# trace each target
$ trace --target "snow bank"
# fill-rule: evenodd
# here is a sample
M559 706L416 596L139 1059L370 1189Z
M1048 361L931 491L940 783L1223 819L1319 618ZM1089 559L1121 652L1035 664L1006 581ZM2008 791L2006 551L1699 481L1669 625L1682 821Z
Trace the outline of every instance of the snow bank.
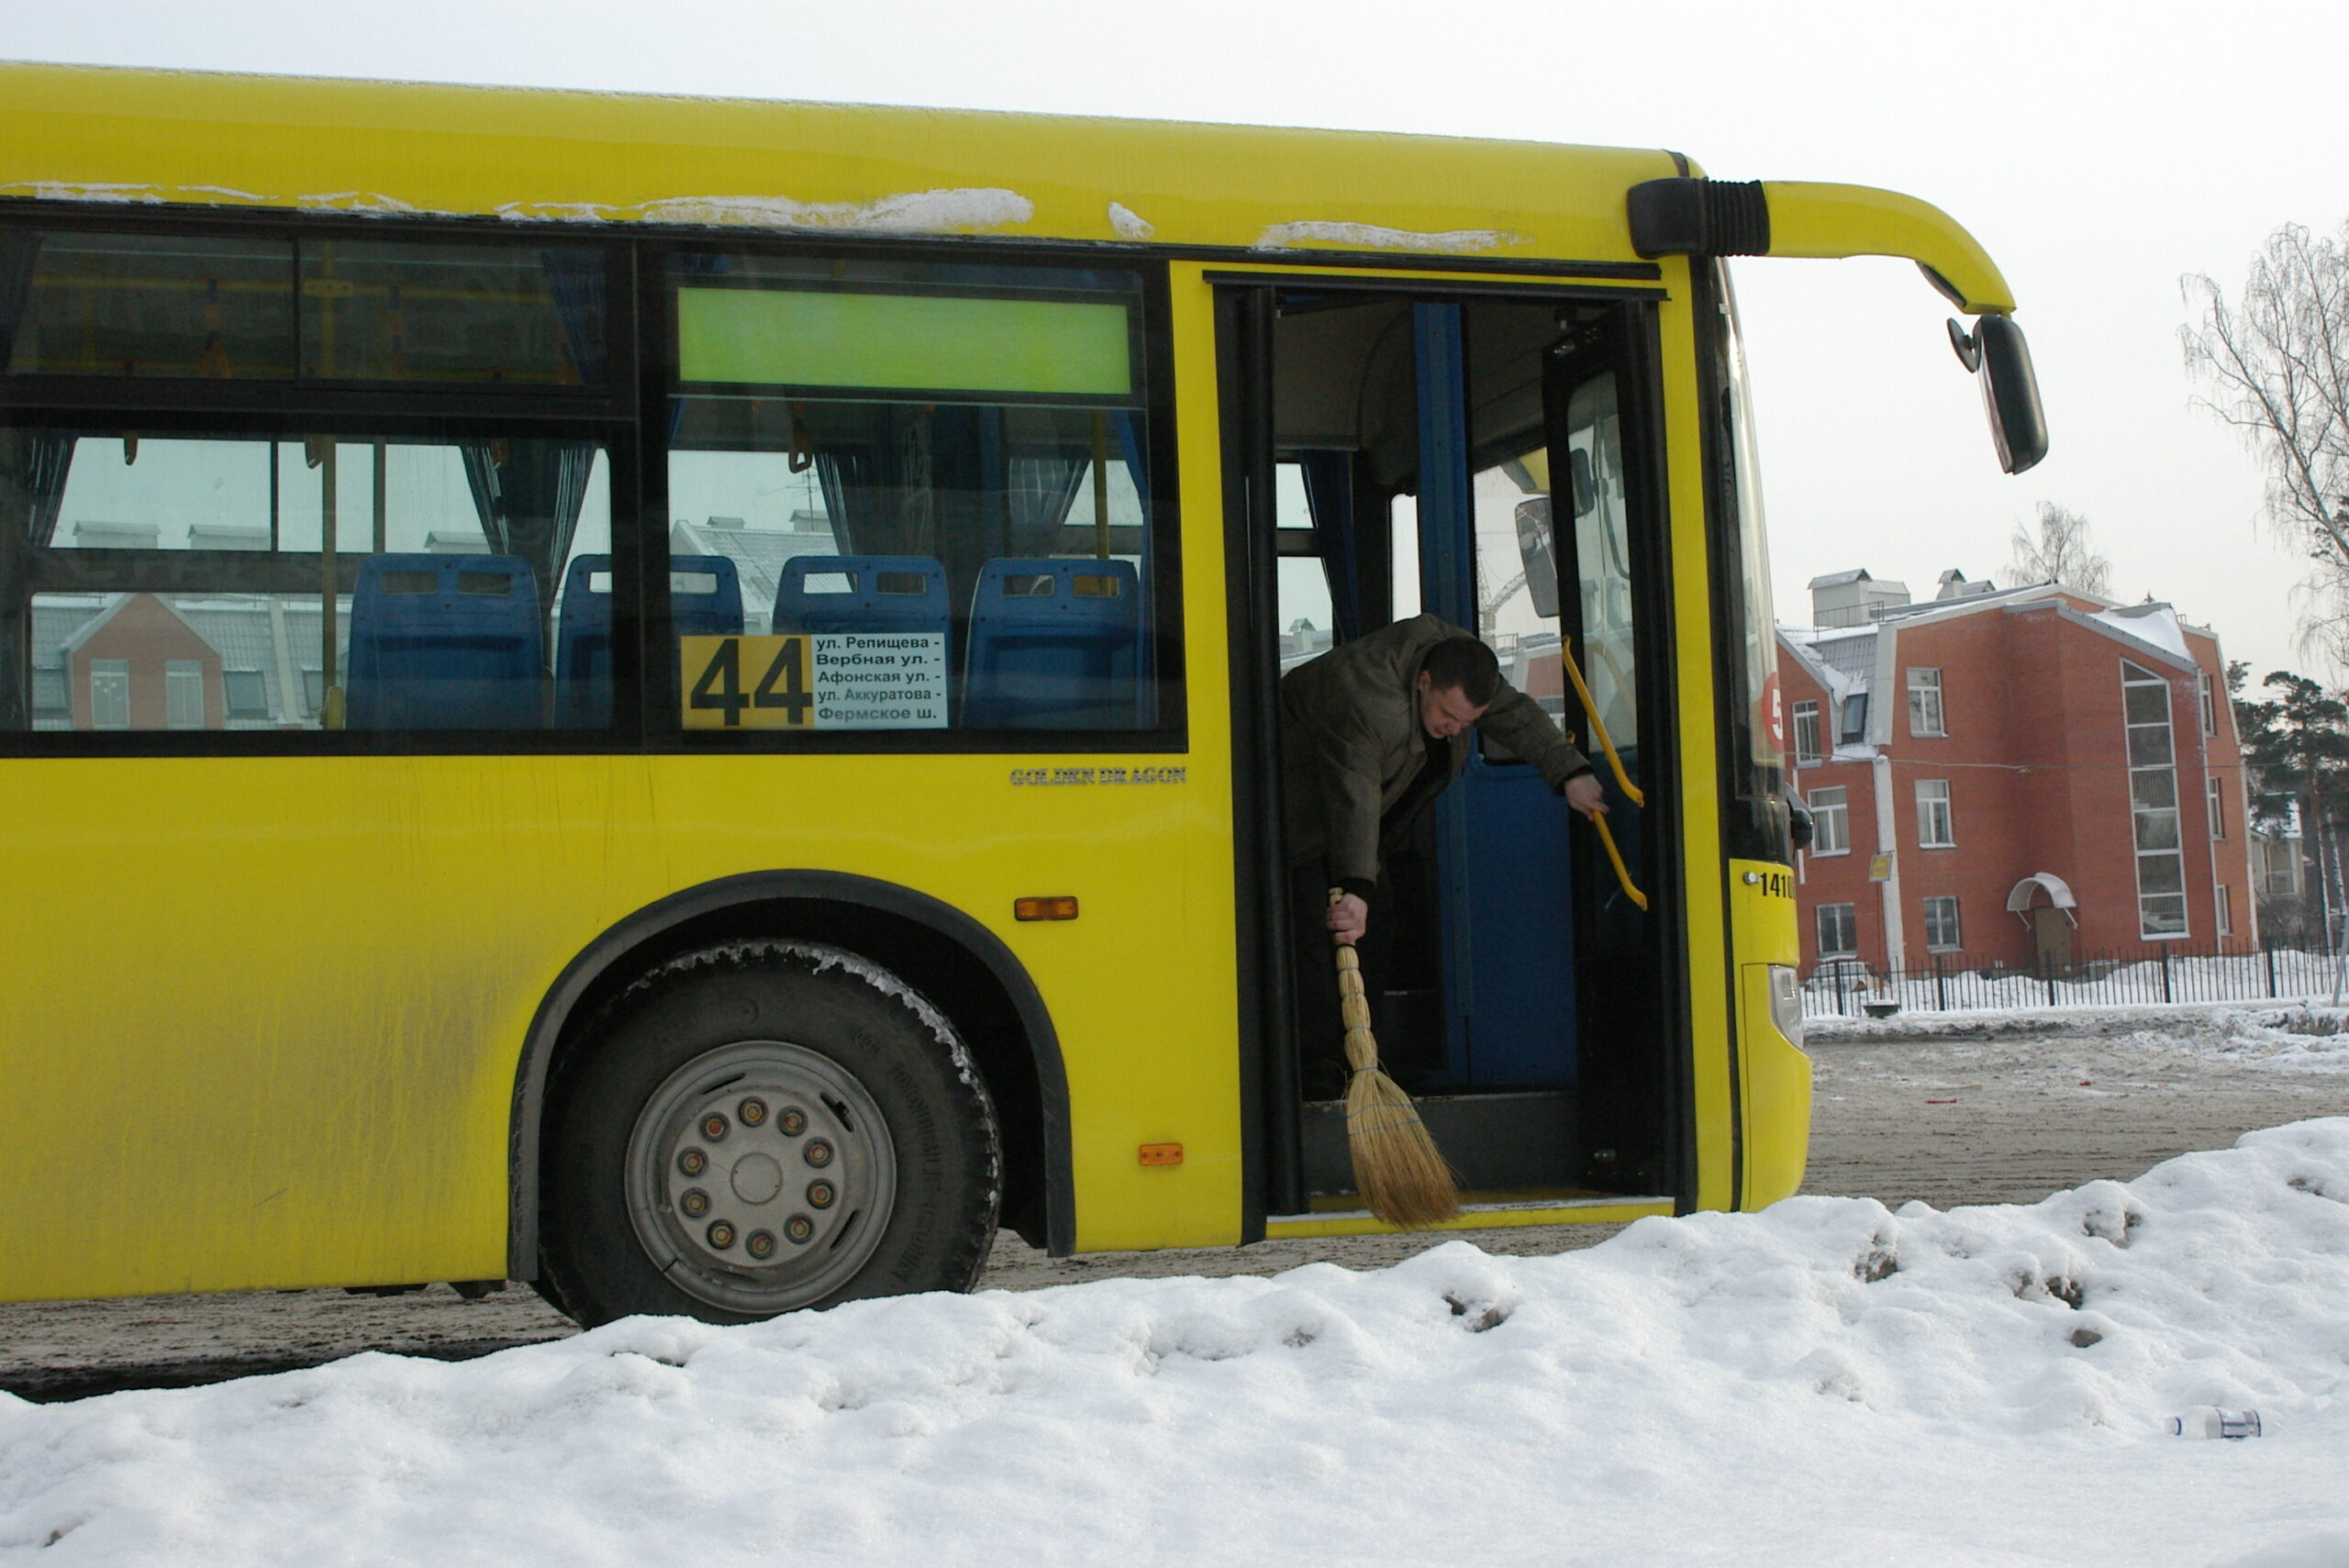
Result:
M0 1399L0 1556L43 1563L302 1564L1169 1563L2334 1563L2349 1520L2337 1462L2349 1440L2349 1118L2300 1123L2030 1206L1891 1212L1866 1199L1794 1198L1763 1214L1642 1220L1603 1247L1553 1258L1499 1259L1456 1241L1381 1273L1317 1264L1269 1279L1109 1281L1037 1292L863 1303L740 1329L647 1318L458 1366L379 1356L206 1389L126 1394L51 1408ZM2237 1444L2164 1436L2163 1416L2199 1404L2257 1407L2269 1435Z

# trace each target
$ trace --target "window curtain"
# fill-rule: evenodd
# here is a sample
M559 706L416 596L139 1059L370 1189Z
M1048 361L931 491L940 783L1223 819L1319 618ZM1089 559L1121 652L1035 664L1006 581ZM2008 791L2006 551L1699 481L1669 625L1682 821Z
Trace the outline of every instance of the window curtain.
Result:
M5 526L11 540L45 548L53 541L75 439L72 434L55 431L13 428L0 430L0 526Z
M529 563L536 580L542 624L551 617L561 569L568 557L596 456L596 447L590 443L526 439L460 444L460 453L477 512L493 553L520 557Z
M1361 636L1363 620L1354 524L1353 454L1341 450L1306 450L1298 455L1317 548L1326 565L1337 639L1342 643Z
M567 247L544 249L539 253L543 279L557 313L572 362L581 383L600 385L606 378L607 360L605 339L606 296L605 257L596 250Z
M19 731L29 728L32 668L31 562L36 549L48 546L54 536L74 444L73 436L54 431L0 428L0 729Z
M0 234L0 373L5 373L12 363L17 336L28 306L30 286L38 260L40 239L38 234L17 231Z
M810 451L834 535L843 553L935 556L939 535L933 507L932 419L930 412L910 405L795 405L795 442Z

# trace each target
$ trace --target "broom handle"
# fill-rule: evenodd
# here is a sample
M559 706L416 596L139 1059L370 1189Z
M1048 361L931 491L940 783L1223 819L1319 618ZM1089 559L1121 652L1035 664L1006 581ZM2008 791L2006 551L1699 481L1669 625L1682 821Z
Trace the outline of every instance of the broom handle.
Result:
M1357 951L1353 943L1339 943L1335 950L1341 1018L1344 1028L1344 1049L1350 1068L1357 1072L1375 1068L1378 1055ZM1342 888L1331 888L1328 896L1332 907L1345 895Z

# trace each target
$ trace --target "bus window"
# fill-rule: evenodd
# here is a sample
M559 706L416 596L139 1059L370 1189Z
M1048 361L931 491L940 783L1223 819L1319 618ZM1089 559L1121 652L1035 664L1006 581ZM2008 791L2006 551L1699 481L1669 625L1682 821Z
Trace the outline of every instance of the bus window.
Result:
M593 385L605 380L605 286L603 252L584 245L507 246L318 239L280 239L93 232L20 232L0 236L0 344L8 373L237 379L314 378L369 382Z
M444 440L198 433L160 435L21 427L0 433L0 521L17 540L0 592L0 622L23 627L29 661L13 674L8 728L50 731L193 729L252 731L507 729L602 724L551 705L549 680L573 604L560 596L567 568L585 558L609 562L608 468L596 444L490 436Z
M673 267L677 383L669 459L672 562L725 560L740 576L745 635L773 639L737 647L672 595L678 711L685 729L1139 730L1156 727L1163 712L1158 634L1168 588L1154 562L1138 277L1116 272L841 262L732 255L679 257Z

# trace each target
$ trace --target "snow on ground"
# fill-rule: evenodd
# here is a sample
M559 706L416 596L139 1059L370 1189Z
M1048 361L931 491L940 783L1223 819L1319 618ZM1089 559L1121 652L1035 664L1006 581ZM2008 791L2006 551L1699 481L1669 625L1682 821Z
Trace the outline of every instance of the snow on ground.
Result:
M874 1564L1241 1563L2203 1564L2295 1568L2349 1563L2349 1118L2300 1122L2027 1206L1889 1211L1869 1199L1793 1198L1762 1214L1642 1220L1600 1248L1555 1257L1500 1259L1454 1242L1383 1273L1314 1264L1270 1278L1114 1280L1034 1292L867 1302L737 1329L648 1318L461 1365L369 1354L309 1372L40 1407L0 1398L0 1560L56 1564ZM2202 1405L2257 1407L2266 1435L2239 1443L2168 1437L2163 1418Z
M1974 1039L2027 1036L2102 1037L2139 1048L2150 1055L2183 1053L2211 1062L2286 1072L2349 1073L2349 1011L2301 1004L2268 1006L2105 1006L1903 1013L1881 1019L1835 1018L1806 1020L1806 1037L1817 1043L1851 1043L1960 1037Z

